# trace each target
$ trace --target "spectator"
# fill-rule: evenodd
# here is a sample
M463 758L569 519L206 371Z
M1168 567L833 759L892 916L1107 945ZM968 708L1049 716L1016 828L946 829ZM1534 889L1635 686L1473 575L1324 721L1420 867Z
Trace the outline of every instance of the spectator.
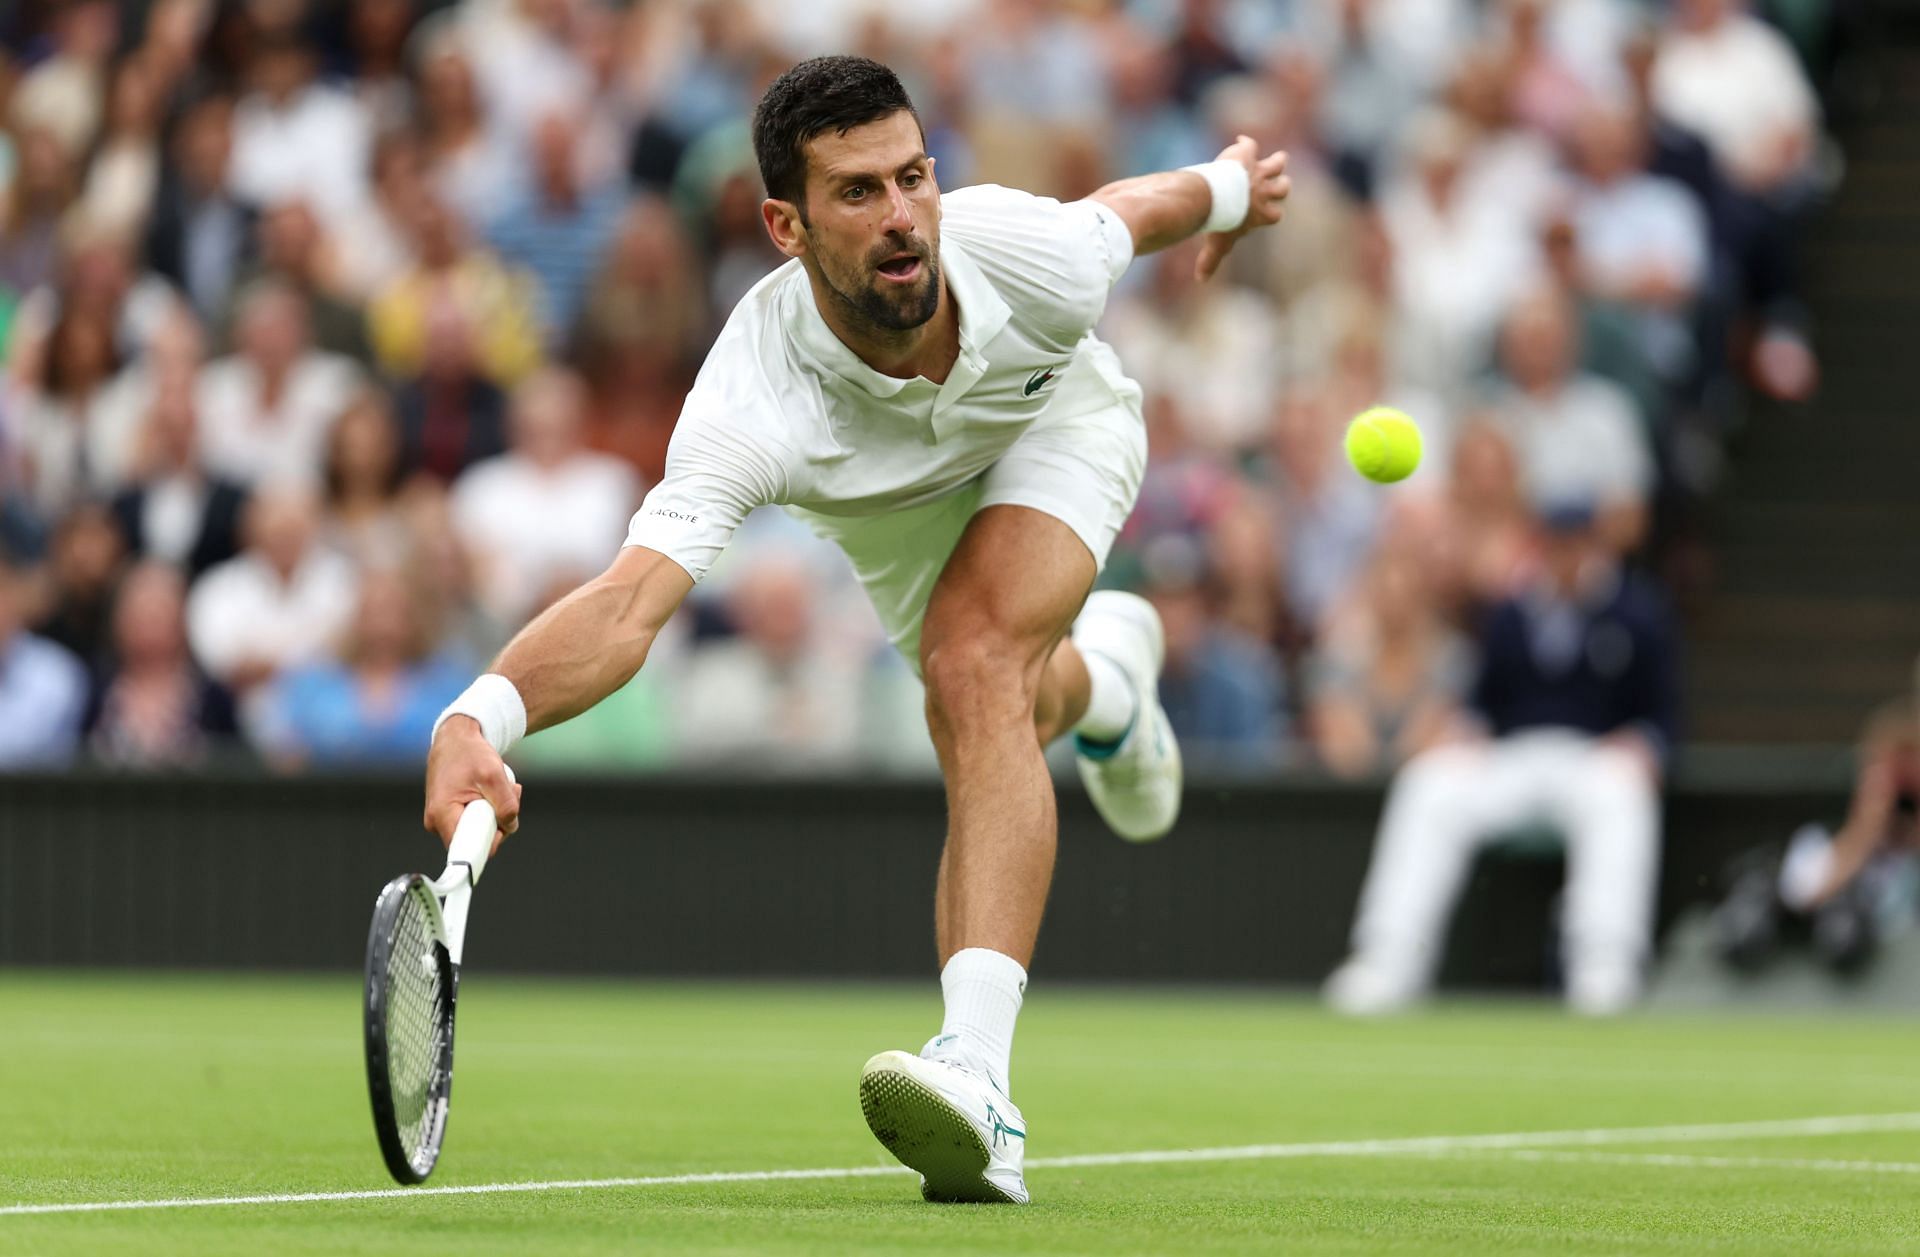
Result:
M583 113L590 100L594 84L575 40L581 29L579 11L585 6L572 0L502 0L492 4L465 6L458 35L469 50L487 107L488 122L504 149L518 153L527 131L539 119L556 112Z
M540 318L549 346L562 342L572 331L592 280L617 229L626 204L625 190L616 181L589 187L583 184L578 149L578 118L555 113L540 120L531 137L532 176L528 184L489 220L487 235L493 247L507 264L529 271L541 284Z
M1662 41L1651 79L1655 105L1665 117L1703 137L1725 176L1746 193L1765 196L1803 178L1813 154L1819 121L1817 100L1790 45L1775 29L1740 8L1738 0L1681 0L1673 7L1673 21Z
M291 667L267 689L251 729L255 742L283 766L338 763L410 763L424 760L433 724L441 710L458 695L468 677L469 664L435 652L433 630L411 578L396 569L374 569L362 579L349 633L337 657Z
M1534 502L1574 499L1599 504L1603 532L1621 553L1633 549L1643 535L1655 476L1630 396L1613 384L1577 370L1576 317L1565 291L1545 286L1523 298L1507 317L1501 340L1501 364L1505 380L1492 399L1492 416L1517 451L1526 495Z
M119 589L113 609L111 664L102 679L87 724L87 745L94 758L113 765L144 768L198 764L237 732L231 696L200 673L187 652L185 618L186 582L177 567L150 559L129 570Z
M859 740L857 696L862 688L860 660L846 652L845 644L819 632L814 588L804 569L775 553L734 574L725 604L736 635L694 648L679 685L676 731L680 758L688 764L738 764L746 760L766 767L822 769L850 765Z
M446 205L428 196L414 210L415 267L381 291L368 308L368 326L377 361L388 376L405 379L422 371L431 319L442 304L458 308L473 329L477 361L486 379L504 389L521 380L541 362L542 348L535 311L536 291L529 278L504 266L493 255L473 248L466 239L465 227Z
M159 79L149 60L136 56L125 59L115 71L108 100L106 130L87 174L82 201L88 219L118 231L137 235L145 226L154 204L160 178L160 130L164 112Z
M346 51L351 65L351 85L358 105L378 132L403 125L408 120L414 99L407 64L408 41L423 6L416 0L348 0L345 18Z
M1796 275L1795 236L1817 192L1812 172L1819 127L1818 103L1791 46L1776 30L1741 10L1735 0L1685 0L1677 5L1650 75L1653 105L1666 118L1703 138L1732 194L1724 202L1746 289L1746 303L1760 311L1766 323L1754 342L1751 366L1759 386L1775 397L1801 401L1812 393L1819 369L1806 338Z
M1170 539L1181 555L1203 544L1207 533L1221 513L1232 508L1241 486L1232 469L1213 453L1191 440L1179 394L1147 390L1143 403L1150 456L1136 503L1109 560L1108 571L1128 588L1145 580L1143 566L1155 549Z
M1570 133L1576 118L1589 104L1591 89L1549 30L1551 16L1575 4L1549 4L1544 0L1503 0L1497 20L1502 23L1500 51L1507 81L1508 106L1514 118L1530 130L1559 139ZM1593 58L1595 64L1608 65L1604 51Z
M255 491L244 514L245 549L234 558L209 570L192 588L187 605L188 638L197 662L217 681L241 696L285 668L322 658L353 613L356 579L350 560L317 544L318 504L314 491L304 482L267 483Z
M420 374L401 383L396 391L396 406L402 427L405 466L447 485L472 464L498 455L505 450L506 394L479 371L473 329L465 311L450 300L441 299L430 309Z
M141 437L140 474L114 498L111 509L133 555L180 567L193 578L237 554L240 522L245 495L241 485L206 472L198 457L198 425L193 387L187 379L177 378L158 385Z
M68 649L25 630L26 575L9 555L0 555L0 770L59 765L70 759L76 750L87 703L88 683L86 670Z
M56 518L91 491L105 487L95 469L117 462L110 449L126 425L123 416L129 400L119 380L119 362L110 325L91 313L70 310L55 324L40 355L42 363L37 384L16 390L10 408L18 479L27 486L35 508L46 518Z
M50 52L24 75L12 94L11 113L15 126L48 128L64 150L75 158L87 152L99 130L109 62L118 38L118 16L115 5L107 0L77 0L56 7L49 20Z
M1573 204L1580 259L1592 290L1604 298L1652 310L1685 311L1706 278L1709 245L1705 217L1683 185L1646 172L1645 136L1633 114L1617 106L1598 106L1582 113L1571 135L1575 166L1581 180Z
M1677 388L1695 368L1690 319L1693 306L1708 278L1710 240L1705 215L1683 185L1646 173L1645 133L1633 113L1611 106L1591 109L1580 118L1572 139L1580 182L1572 213L1584 289L1600 300L1624 307L1633 317L1638 352L1670 386Z
M531 612L535 600L556 571L598 571L621 545L628 519L640 499L640 485L630 469L616 459L589 451L583 445L585 390L577 376L551 368L527 380L512 396L509 452L470 467L454 485L452 508L459 532L469 546L479 578L479 597L486 610L506 624L518 624Z
M1677 728L1676 642L1661 595L1616 558L1590 503L1568 503L1544 515L1541 570L1517 596L1495 607L1483 633L1481 666L1470 699L1485 735L1429 750L1410 761L1393 784L1354 927L1354 956L1329 980L1329 996L1344 1012L1375 1013L1397 1009L1426 990L1440 957L1446 920L1476 850L1517 827L1549 823L1568 843L1566 928L1567 996L1575 1010L1595 1015L1622 1012L1638 998L1650 943L1659 839L1658 783Z
M412 214L427 194L421 146L415 137L407 131L388 131L375 140L372 153L371 195L358 209L346 215L332 236L338 241L351 242L351 248L336 248L333 263L336 281L346 298L360 306L415 265Z
M267 479L318 481L329 429L361 382L352 360L318 350L312 343L309 310L305 297L284 281L265 278L244 289L236 302L235 352L208 365L201 374L198 400L202 456L211 472L250 486Z
M1376 29L1391 6L1360 0L1340 0L1336 4L1311 6L1304 19L1302 63L1312 68L1317 87L1315 120L1348 184L1363 193L1372 189L1376 170L1391 143L1420 104L1429 83L1421 78L1425 70L1409 74L1407 50L1380 36Z
M1491 423L1477 422L1465 426L1455 443L1446 492L1444 523L1434 530L1450 544L1450 586L1441 592L1447 611L1472 617L1515 592L1530 555L1531 532L1518 462L1511 442Z
M232 101L220 96L207 96L188 106L176 125L170 148L172 159L164 168L145 245L152 267L180 290L204 320L223 315L237 278L251 260L258 209L230 190L233 113Z
M651 482L663 476L666 447L710 325L690 243L666 204L648 196L630 205L606 263L589 295L578 330L579 354L595 394L595 411L587 439L593 448L623 457Z
M248 88L234 112L231 187L237 196L263 206L296 199L310 203L328 222L341 221L365 199L371 124L359 103L350 96L316 81L316 59L312 49L293 31L265 33L256 41L247 66Z
M1271 302L1249 289L1226 283L1201 283L1194 272L1200 246L1198 240L1167 250L1150 260L1150 287L1143 299L1118 307L1103 324L1103 331L1133 376L1148 392L1179 394L1190 437L1206 449L1220 454L1257 446L1278 388L1279 330Z
M1470 378L1479 368L1501 315L1525 281L1533 263L1524 224L1511 210L1486 208L1462 186L1466 167L1473 152L1471 135L1459 118L1449 114L1429 114L1416 121L1406 138L1409 171L1389 182L1380 200L1381 216L1391 248L1395 311L1409 354L1410 382L1439 394L1450 403L1461 397Z
M1916 864L1920 864L1920 709L1912 696L1887 703L1870 718L1859 743L1852 799L1844 822L1836 832L1820 822L1807 823L1793 834L1785 849L1747 854L1726 900L1716 910L1714 921L1721 957L1748 974L1764 968L1781 945L1804 937L1820 961L1838 976L1855 976L1865 969L1889 935L1911 930L1920 915Z
M488 128L479 98L471 62L451 31L438 27L422 36L427 41L418 61L418 90L420 130L429 181L438 198L469 222L482 221L501 202L514 181L514 159L510 148Z
M479 602L473 561L455 525L449 493L434 480L415 477L396 503L404 524L409 553L409 567L432 621L439 625L449 650L469 659L490 659L503 647L518 624L506 624L492 618Z
M45 637L67 649L93 673L103 667L108 651L112 602L123 568L126 546L111 513L104 506L90 503L74 509L57 523L51 540L48 567L50 602L37 630Z
M1307 667L1308 721L1313 744L1323 764L1338 776L1355 777L1389 770L1434 745L1453 730L1471 667L1471 652L1443 620L1435 578L1413 544L1391 540L1375 551L1356 597L1333 616Z
M17 157L10 181L0 187L6 193L0 203L0 288L21 297L53 281L58 254L58 234L62 218L76 199L78 178L75 162L52 129L37 125L24 128L17 137Z
M399 432L386 396L371 390L360 393L342 414L329 435L325 465L325 518L322 535L329 545L354 559L361 568L392 564L406 557L407 531L398 507L403 474Z
M340 284L332 248L311 208L301 200L288 200L271 207L259 222L259 274L279 280L297 291L307 304L316 348L328 354L350 358L363 365L371 362L362 310L339 295ZM355 240L351 249L356 252L361 245Z
M1275 411L1271 437L1271 477L1278 492L1285 547L1286 603L1296 629L1309 638L1318 631L1325 614L1335 605L1374 543L1379 495L1346 469L1340 449L1344 417L1329 412L1325 397L1310 389L1283 395Z

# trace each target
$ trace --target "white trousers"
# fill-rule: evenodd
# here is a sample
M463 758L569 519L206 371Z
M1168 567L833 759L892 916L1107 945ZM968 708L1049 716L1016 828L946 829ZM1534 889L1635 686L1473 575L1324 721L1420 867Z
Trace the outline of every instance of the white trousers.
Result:
M1597 972L1637 971L1648 955L1657 872L1659 804L1654 784L1631 754L1570 731L1534 731L1479 745L1441 747L1417 756L1402 770L1391 789L1353 933L1358 961L1408 993L1426 988L1437 968L1448 919L1478 848L1520 826L1550 824L1566 837L1568 866L1564 921L1570 986Z

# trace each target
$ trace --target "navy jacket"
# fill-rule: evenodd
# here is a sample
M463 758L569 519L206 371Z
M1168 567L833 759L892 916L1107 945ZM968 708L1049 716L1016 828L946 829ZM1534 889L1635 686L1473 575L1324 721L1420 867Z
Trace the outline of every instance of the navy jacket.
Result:
M1542 588L1530 588L1492 608L1482 634L1480 671L1472 693L1472 703L1498 737L1532 728L1561 727L1602 735L1629 728L1646 735L1664 757L1678 736L1678 644L1664 597L1649 580L1624 569L1582 603L1555 602Z

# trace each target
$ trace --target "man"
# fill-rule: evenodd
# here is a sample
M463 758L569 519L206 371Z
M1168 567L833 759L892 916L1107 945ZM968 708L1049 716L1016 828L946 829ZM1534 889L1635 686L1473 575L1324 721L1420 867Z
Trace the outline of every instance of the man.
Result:
M1630 552L1644 536L1655 483L1655 468L1631 398L1621 387L1580 368L1579 314L1568 291L1547 282L1527 292L1507 312L1500 332L1499 361L1502 377L1490 395L1490 416L1512 445L1519 459L1525 490L1534 501L1582 500L1598 508L1600 529L1619 554Z
M928 725L945 774L950 818L934 907L947 1019L920 1056L888 1051L867 1062L861 1105L877 1138L922 1177L928 1200L1024 1203L1024 1122L1006 1095L1012 1035L1053 866L1056 816L1042 746L1068 731L1077 733L1082 775L1108 824L1134 841L1160 837L1179 806L1180 758L1154 695L1163 634L1150 605L1128 594L1087 595L1137 492L1145 461L1140 392L1090 330L1131 257L1210 231L1197 265L1210 275L1241 233L1278 221L1287 186L1283 153L1260 159L1244 137L1210 165L1122 181L1072 205L987 186L940 196L916 112L892 71L859 57L804 61L770 85L754 116L766 230L790 260L738 304L686 402L662 480L635 515L625 548L606 572L538 617L442 719L428 761L425 823L447 839L467 801L485 796L511 833L520 802L499 757L516 737L583 711L632 677L657 632L754 506L783 503L845 549L895 644L926 680Z
M1345 1012L1367 1014L1394 1011L1423 993L1439 960L1448 913L1479 847L1523 827L1549 823L1564 837L1569 855L1565 921L1568 1001L1579 1012L1605 1015L1625 1010L1638 996L1650 942L1659 839L1658 791L1664 760L1677 730L1676 646L1664 602L1652 585L1620 564L1589 501L1550 506L1540 519L1541 568L1522 590L1493 609L1481 639L1482 663L1470 701L1482 727L1478 735L1427 751L1411 760L1392 786L1354 927L1354 956L1329 980L1328 997Z
M37 766L61 766L72 759L78 748L89 692L87 667L64 647L46 637L28 631L25 622L31 575L11 554L0 552L0 769L13 770Z
M604 180L596 187L582 178L579 118L564 112L542 117L531 136L531 173L524 185L487 224L488 240L504 262L532 273L540 282L540 317L548 344L563 345L573 332L588 291L619 227L628 198L624 184Z
M559 573L584 574L600 564L605 538L616 534L642 497L639 479L625 462L585 447L584 427L588 398L583 381L564 368L545 368L520 384L510 399L508 450L469 466L451 486L451 505L457 527L470 548L481 608L508 626L522 623Z
M204 320L217 318L225 311L237 279L252 260L258 209L229 190L233 106L231 100L214 94L186 106L174 128L170 162L166 163L146 239L145 253L155 271L174 283Z

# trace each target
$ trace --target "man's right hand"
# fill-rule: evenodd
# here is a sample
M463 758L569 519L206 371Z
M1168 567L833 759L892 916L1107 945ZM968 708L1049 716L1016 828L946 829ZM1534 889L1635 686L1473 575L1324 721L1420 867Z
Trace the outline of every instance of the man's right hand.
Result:
M492 850L496 853L505 836L517 830L522 787L511 779L501 757L486 740L477 721L460 714L445 720L434 738L427 763L424 827L437 835L448 846L466 804L482 797L494 808L498 825Z

